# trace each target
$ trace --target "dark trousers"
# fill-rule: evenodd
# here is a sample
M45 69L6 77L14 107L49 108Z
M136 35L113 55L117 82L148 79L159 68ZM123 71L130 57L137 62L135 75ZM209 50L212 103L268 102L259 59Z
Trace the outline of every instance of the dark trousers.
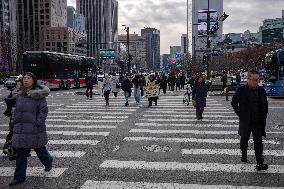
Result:
M108 91L104 91L104 96L107 103L109 102L109 100L110 90L106 90Z
M25 181L26 177L27 161L27 157L28 157L30 153L30 149L18 148L20 149L17 149L16 163L16 167L14 175L14 179L18 181ZM53 159L47 150L46 147L42 147L40 148L34 149L39 159L44 166L49 166L52 162Z
M179 88L180 91L181 87L180 89L180 83L176 83L176 92Z
M150 106L152 106L152 102L154 101L156 106L157 106L157 103L158 97L150 97L149 99L148 97L149 105Z
M87 87L86 91L86 95L88 98L89 96L91 100L92 99L93 91L92 93L93 87Z
M262 131L259 129L251 129L251 131L245 136L241 136L240 143L240 148L244 156L245 155L247 154L248 142L250 137L250 133L252 133L253 137L254 145L255 155L257 163L258 164L263 164L264 160L263 155L263 150L262 135Z
M202 116L204 109L204 107L196 107L196 115L197 119L202 119L203 117Z

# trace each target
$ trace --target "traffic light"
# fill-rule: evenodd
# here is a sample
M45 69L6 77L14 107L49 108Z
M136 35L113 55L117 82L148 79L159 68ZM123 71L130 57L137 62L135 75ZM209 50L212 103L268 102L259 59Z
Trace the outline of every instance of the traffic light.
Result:
M203 55L203 60L202 61L203 65L207 65L207 56L205 55Z

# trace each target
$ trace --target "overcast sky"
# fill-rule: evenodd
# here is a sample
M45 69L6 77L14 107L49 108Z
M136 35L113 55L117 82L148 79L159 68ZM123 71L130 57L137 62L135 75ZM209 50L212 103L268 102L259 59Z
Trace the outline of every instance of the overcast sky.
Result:
M117 0L119 4L119 26L125 24L129 26L131 33L135 32L140 34L141 28L148 27L155 27L161 31L161 54L165 53L169 53L169 46L180 45L180 37L182 33L186 33L186 0ZM282 10L284 10L284 0L224 0L224 11L230 15L224 23L224 29L223 33L231 33L229 32L242 33L248 29L253 32L256 32L264 19L269 18L282 17ZM76 0L67 0L69 5L75 6ZM121 26L119 29L119 34L125 33Z

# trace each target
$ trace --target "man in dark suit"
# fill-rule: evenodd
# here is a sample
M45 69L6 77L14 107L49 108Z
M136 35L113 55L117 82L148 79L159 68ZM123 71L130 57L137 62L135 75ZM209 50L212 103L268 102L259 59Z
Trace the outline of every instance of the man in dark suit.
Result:
M258 86L259 78L259 74L256 70L249 71L247 85L242 86L238 88L232 100L231 104L239 118L239 134L241 137L240 146L242 153L241 162L247 162L247 151L249 138L252 132L253 137L255 154L257 163L256 168L258 170L267 170L269 165L264 164L263 151L262 136L266 137L265 127L266 125L266 120L268 112L268 103L267 99L266 92L263 87Z

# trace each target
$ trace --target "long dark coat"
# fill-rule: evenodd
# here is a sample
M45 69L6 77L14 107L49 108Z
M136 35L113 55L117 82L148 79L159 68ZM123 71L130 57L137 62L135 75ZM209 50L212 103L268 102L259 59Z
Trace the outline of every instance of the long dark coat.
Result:
M207 88L207 87L204 82L200 83L197 83L197 81L193 88L192 92L193 100L195 100L196 104L197 109L198 108L202 108L206 107Z
M236 114L238 115L239 119L239 132L238 132L240 136L246 136L248 135L250 130L249 125L251 121L250 118L250 111L248 99L248 91L249 89L247 85L246 86L242 86L238 88L234 96L233 96L231 104ZM260 116L259 125L257 125L257 129L261 129L262 133L262 136L266 137L265 126L266 128L266 120L268 112L268 103L267 99L266 92L263 87L257 87L260 105Z
M46 126L45 122L48 112L47 102L44 96L48 96L48 92L46 95L38 94L44 91L40 89L33 90L35 91L38 90L37 94L39 98L35 98L32 96L33 92L31 91L28 95L22 94L18 95L16 99L14 126L13 133L12 142L12 146L16 148L20 148L33 149L43 147L47 144L48 140L47 137Z

